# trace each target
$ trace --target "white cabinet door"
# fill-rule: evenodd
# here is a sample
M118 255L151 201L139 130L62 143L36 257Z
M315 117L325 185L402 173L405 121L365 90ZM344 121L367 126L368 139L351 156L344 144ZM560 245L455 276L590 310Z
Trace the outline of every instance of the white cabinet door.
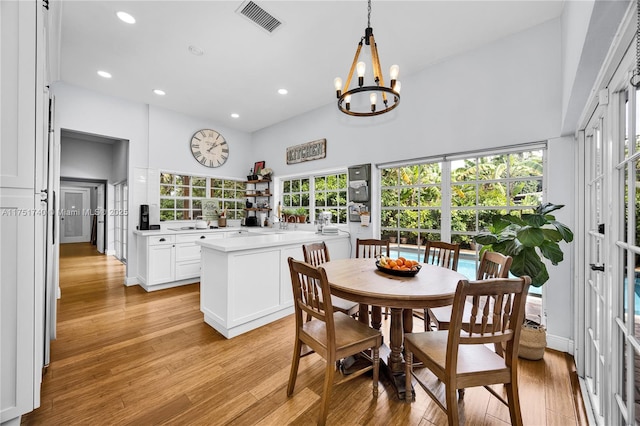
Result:
M175 277L175 249L174 244L168 244L162 245L149 246L149 251L148 255L149 263L148 268L149 272L147 285L152 285L174 281Z
M34 217L22 213L34 209L34 197L29 191L0 189L0 230L1 236L0 277L2 284L0 288L0 342L0 357L2 361L2 367L0 371L0 394L2 395L0 411L0 424L32 410L34 406L34 392L39 392L39 388L34 388L34 377L36 369L34 347L35 320L34 253Z
M0 186L16 188L34 188L35 179L36 131L40 136L41 130L35 127L36 95L35 87L36 73L36 13L41 14L35 1L1 1L0 6L0 23L2 46L0 66L0 82L2 121L0 128Z

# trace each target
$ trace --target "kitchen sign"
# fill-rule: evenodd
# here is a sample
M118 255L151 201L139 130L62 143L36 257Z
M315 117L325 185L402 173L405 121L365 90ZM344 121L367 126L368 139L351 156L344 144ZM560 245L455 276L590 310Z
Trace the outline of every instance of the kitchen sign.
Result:
M292 164L324 158L326 157L326 139L320 139L318 140L286 148L287 164Z

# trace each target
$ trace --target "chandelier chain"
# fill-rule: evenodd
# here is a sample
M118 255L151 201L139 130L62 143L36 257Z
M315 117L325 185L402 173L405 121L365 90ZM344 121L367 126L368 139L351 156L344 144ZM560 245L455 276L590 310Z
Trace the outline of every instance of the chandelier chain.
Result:
M368 22L367 27L371 27L370 21L371 11L371 0L368 0ZM640 11L639 12L640 14Z

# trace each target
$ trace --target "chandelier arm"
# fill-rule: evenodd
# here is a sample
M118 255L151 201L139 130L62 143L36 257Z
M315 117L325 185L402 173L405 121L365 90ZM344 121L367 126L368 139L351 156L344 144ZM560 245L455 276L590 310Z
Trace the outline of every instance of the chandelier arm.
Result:
M384 87L384 80L380 63L377 48L374 37L372 32L370 37L370 41L372 60L374 68L374 76L378 79L377 84L380 86ZM383 101L386 106L387 100L386 92L382 92Z
M358 45L349 73L346 81L344 87L344 92L350 91L349 90L349 89L352 77L362 48L363 43L361 38L361 40Z

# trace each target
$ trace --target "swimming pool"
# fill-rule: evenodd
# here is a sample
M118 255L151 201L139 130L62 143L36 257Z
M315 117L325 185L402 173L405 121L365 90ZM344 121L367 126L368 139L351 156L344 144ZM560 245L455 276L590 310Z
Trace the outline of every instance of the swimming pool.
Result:
M477 265L478 261L474 254L461 253L459 258L457 272L461 273L470 280L475 280L476 278ZM421 261L422 252L419 253L415 250L408 249L401 247L398 250L397 246L390 249L390 257L397 257L401 256L412 260ZM541 287L536 287L530 286L529 294L541 295ZM514 277L511 273L509 277Z

